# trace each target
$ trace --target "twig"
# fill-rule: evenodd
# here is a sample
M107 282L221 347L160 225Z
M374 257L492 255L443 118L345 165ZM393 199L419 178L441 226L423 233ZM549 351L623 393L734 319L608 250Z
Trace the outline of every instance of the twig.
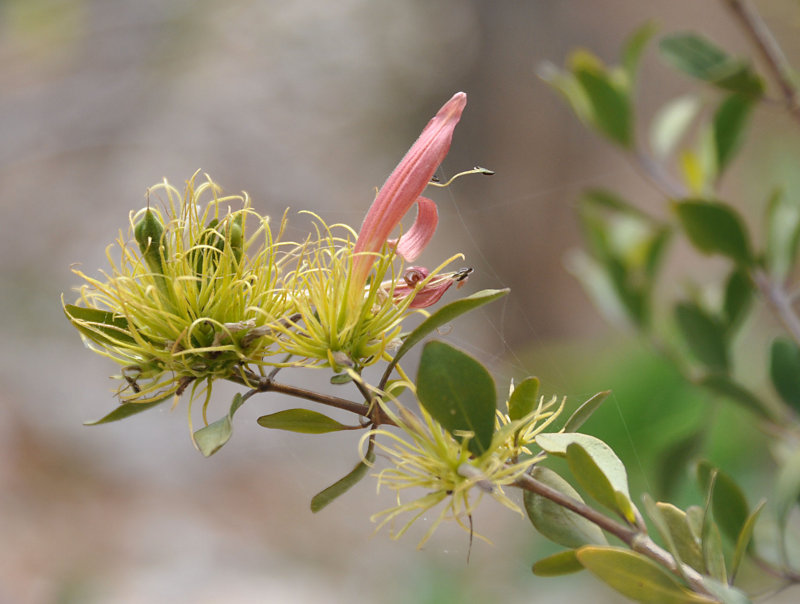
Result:
M778 318L787 331L798 345L800 345L800 320L795 312L791 302L791 296L787 293L783 287L776 283L761 269L754 269L752 273L753 280L766 301L773 309Z
M692 568L685 564L679 564L671 554L659 546L645 533L628 527L611 519L582 503L525 474L512 485L537 494L585 518L607 532L618 538L629 546L633 550L642 554L680 576L684 577L695 591L704 595L711 595L704 584L702 575Z
M723 0L728 6L758 51L771 74L781 91L786 108L794 118L800 120L800 106L797 88L792 78L793 71L785 55L769 29L755 10L744 0Z

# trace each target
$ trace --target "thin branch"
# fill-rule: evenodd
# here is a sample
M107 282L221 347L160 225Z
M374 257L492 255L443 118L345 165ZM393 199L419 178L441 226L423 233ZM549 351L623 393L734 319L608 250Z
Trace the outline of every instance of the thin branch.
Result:
M758 51L765 64L781 91L785 107L794 118L800 119L800 105L797 88L793 80L793 71L785 55L769 29L755 10L744 0L723 0L728 6Z
M761 269L754 269L752 273L753 280L766 301L773 310L784 327L798 345L800 345L800 321L792 305L791 295L787 293L783 287L776 283Z
M645 533L629 527L613 520L581 502L570 497L537 480L526 473L511 485L537 494L585 518L607 532L613 535L628 545L632 550L642 554L680 576L684 577L696 592L706 595L711 595L705 587L702 575L692 568L685 564L679 564L671 554L659 546Z

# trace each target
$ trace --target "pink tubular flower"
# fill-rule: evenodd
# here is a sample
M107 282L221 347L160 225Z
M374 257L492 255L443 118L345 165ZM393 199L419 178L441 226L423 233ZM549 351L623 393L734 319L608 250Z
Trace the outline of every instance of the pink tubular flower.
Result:
M350 300L354 302L362 295L368 275L384 243L394 244L398 254L408 261L413 261L430 240L438 222L436 207L433 201L420 196L449 150L454 129L460 118L467 101L466 93L459 92L452 97L427 124L419 137L383 185L365 217L353 251L353 264L350 277L349 292ZM417 218L411 229L402 235L399 240L389 240L390 235L403 217L416 202Z

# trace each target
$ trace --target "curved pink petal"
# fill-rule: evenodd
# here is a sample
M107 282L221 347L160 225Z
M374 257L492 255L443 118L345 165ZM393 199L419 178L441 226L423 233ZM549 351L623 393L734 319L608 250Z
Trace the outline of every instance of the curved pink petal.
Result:
M398 281L394 286L393 295L394 299L399 302L409 296L414 296L409 308L424 308L432 305L439 301L446 291L455 283L463 282L466 278L464 271L442 274L435 277L420 289L416 289L419 283L429 276L429 271L423 267L409 267L404 273L402 281Z
M452 97L427 124L419 137L384 183L366 215L354 248L354 258L350 286L351 297L359 297L375 259L373 253L378 252L389 237L392 231L421 194L449 150L454 129L460 119L467 100L465 93L459 92Z
M408 262L413 262L419 255L433 237L438 223L438 213L436 204L430 199L420 196L417 200L417 215L414 223L411 228L398 239L389 240L387 243L395 246L397 253Z

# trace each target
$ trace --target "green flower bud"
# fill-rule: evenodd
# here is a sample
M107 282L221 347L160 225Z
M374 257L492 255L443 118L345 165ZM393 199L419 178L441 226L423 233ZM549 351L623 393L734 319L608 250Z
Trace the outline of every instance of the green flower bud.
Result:
M151 271L159 276L164 274L163 258L166 254L166 248L165 243L162 239L164 231L164 227L152 211L148 208L145 213L144 217L135 225L134 231L134 235L144 259Z

